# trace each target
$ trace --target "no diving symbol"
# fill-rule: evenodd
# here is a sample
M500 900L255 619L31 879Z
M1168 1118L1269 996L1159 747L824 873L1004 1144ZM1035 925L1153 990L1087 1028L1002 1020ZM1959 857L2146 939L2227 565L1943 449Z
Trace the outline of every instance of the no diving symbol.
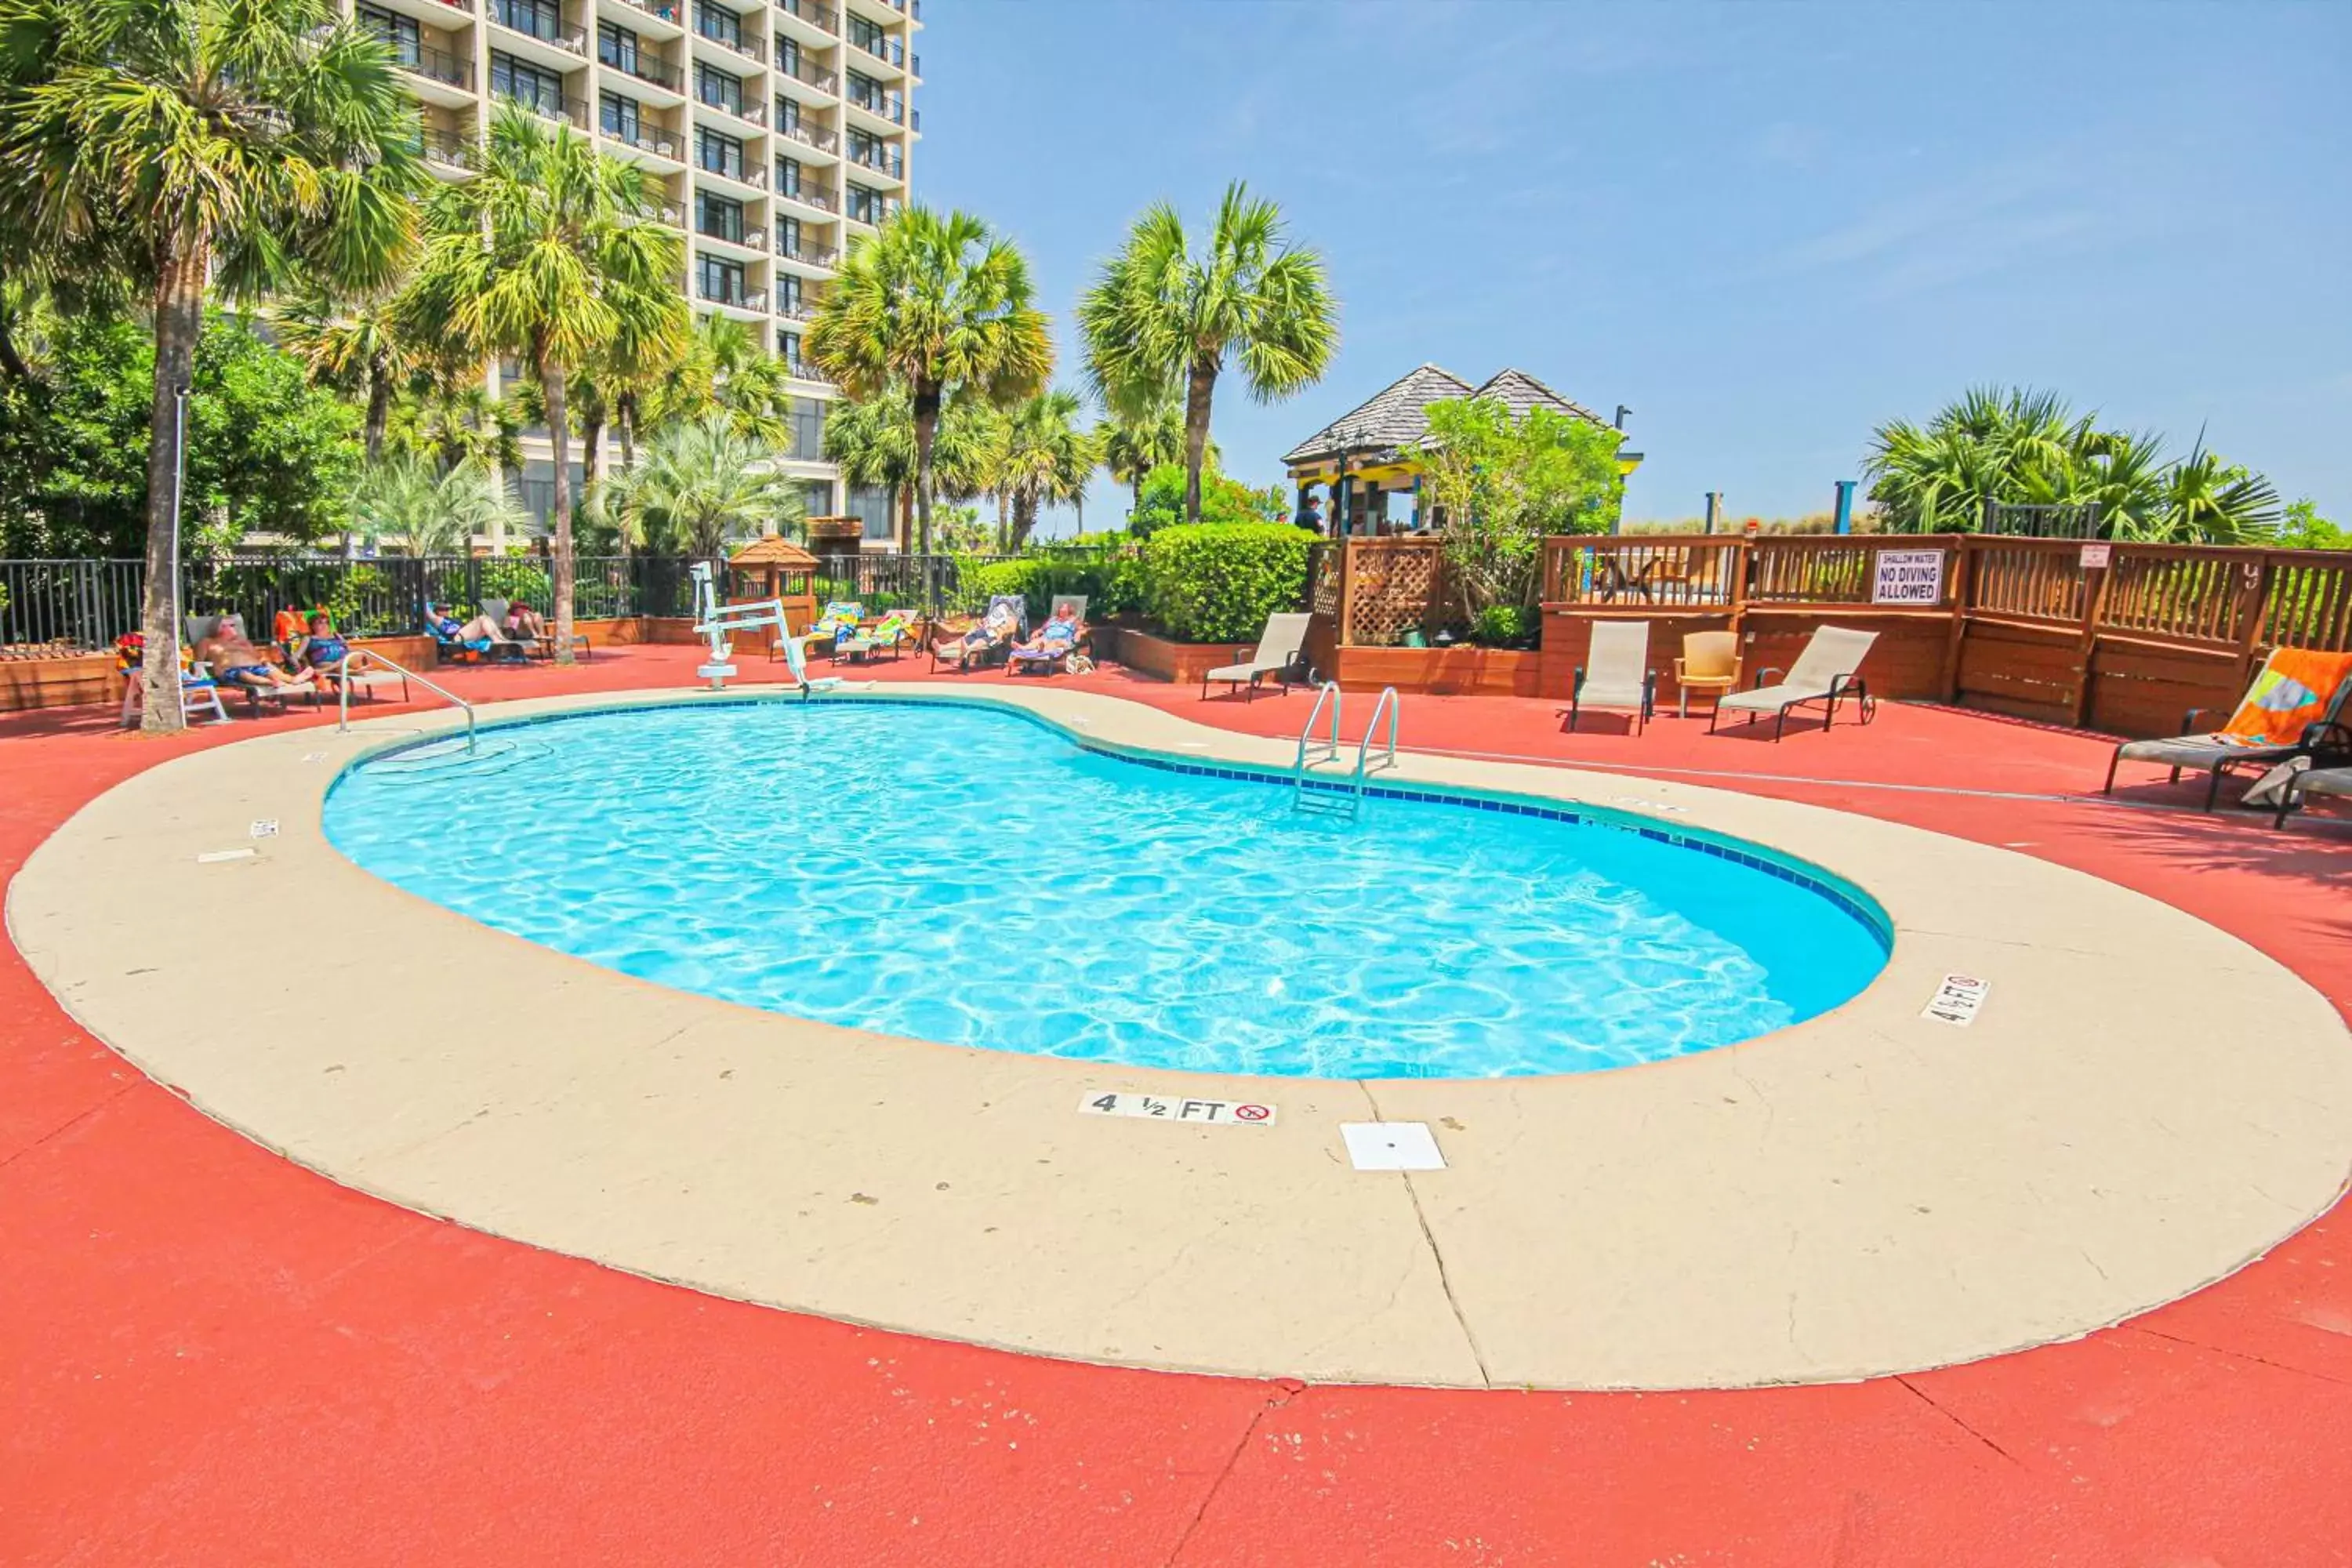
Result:
M1234 1118L1238 1121L1251 1122L1263 1122L1271 1116L1271 1109L1264 1105L1252 1103L1235 1105L1234 1111Z

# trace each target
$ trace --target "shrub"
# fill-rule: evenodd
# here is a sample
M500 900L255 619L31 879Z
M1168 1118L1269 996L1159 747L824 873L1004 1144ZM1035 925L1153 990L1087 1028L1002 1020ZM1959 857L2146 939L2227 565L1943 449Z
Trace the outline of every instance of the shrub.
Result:
M528 556L487 559L479 564L480 596L524 602L541 611L551 613L551 581L548 570Z
M1517 647L1532 646L1539 625L1538 612L1526 606L1514 605L1493 605L1481 609L1474 618L1469 630L1469 637L1472 642L1489 647Z
M1056 595L1085 595L1088 619L1098 620L1143 608L1139 558L1131 550L1048 545L1036 547L1014 560L964 566L959 574L958 608L968 614L977 613L994 595L1023 595L1033 625L1043 623Z
M1177 640L1190 642L1239 642L1256 637L1269 614L1296 609L1305 599L1310 533L1284 524L1260 522L1205 523L1166 527L1154 533L1145 547L1142 575L1147 611Z
M1205 471L1202 480L1202 524L1283 521L1286 514L1284 494L1279 486L1255 491L1239 481L1214 471ZM1146 472L1127 531L1133 539L1143 540L1162 528L1182 522L1186 469L1180 464L1162 464Z

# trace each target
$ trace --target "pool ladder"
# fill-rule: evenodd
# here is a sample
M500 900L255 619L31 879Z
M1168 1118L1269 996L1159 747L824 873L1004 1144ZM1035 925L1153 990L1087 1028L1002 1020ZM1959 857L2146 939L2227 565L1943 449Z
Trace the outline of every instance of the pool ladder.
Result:
M1341 723L1344 697L1337 682L1325 682L1319 689L1314 707L1300 736L1294 768L1294 809L1355 818L1360 813L1367 773L1371 770L1394 766L1401 701L1395 687L1384 688L1357 749L1352 774L1344 782L1327 783L1309 779L1314 769L1336 766L1342 762ZM1375 759L1370 749L1384 718L1387 723L1383 752ZM1328 735L1318 741L1316 733L1328 704Z

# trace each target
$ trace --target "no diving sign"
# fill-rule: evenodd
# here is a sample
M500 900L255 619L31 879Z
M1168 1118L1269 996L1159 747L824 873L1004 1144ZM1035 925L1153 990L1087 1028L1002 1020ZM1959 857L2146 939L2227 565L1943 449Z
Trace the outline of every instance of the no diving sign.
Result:
M1264 1126L1272 1125L1276 1119L1276 1108L1265 1103L1150 1095L1133 1092L1091 1092L1082 1098L1078 1111L1085 1114L1133 1117L1181 1121Z

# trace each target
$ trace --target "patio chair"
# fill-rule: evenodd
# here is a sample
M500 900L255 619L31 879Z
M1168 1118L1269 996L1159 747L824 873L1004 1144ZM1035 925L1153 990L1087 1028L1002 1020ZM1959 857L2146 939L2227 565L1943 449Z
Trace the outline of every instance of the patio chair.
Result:
M558 640L550 616L546 625L531 642L514 644L523 649L525 658L553 658ZM504 598L485 598L480 601L480 613L501 626L506 622L511 602ZM584 658L591 654L591 646L586 633L575 631L571 636L572 646Z
M1655 675L1647 666L1650 624L1645 621L1593 621L1587 663L1575 670L1567 727L1573 733L1581 711L1588 708L1631 711L1634 734L1642 733L1654 710Z
M1000 595L993 596L981 623L963 634L944 642L934 640L932 647L932 669L936 671L946 662L961 672L1002 658L1025 627L1026 605L1022 595Z
M1078 618L1064 618L1058 612L1066 604L1082 616L1085 600L1056 601L1056 613L1040 631L1037 648L1014 646L1006 653L1005 672L1008 678L1027 670L1043 675L1066 669L1068 660L1076 648L1083 631Z
M184 721L194 721L197 715L209 712L212 716L206 722L225 724L232 721L220 699L217 683L208 675L198 675L191 668L181 673L180 694ZM143 708L143 689L142 669L136 665L118 670L126 682L119 716L123 728L134 727Z
M1789 712L1798 708L1818 702L1825 705L1824 731L1832 725L1839 702L1850 698L1855 701L1864 725L1874 719L1875 705L1860 670L1878 634L1829 626L1817 627L1794 664L1785 671L1770 668L1759 672L1757 687L1746 691L1732 691L1719 697L1710 719L1709 732L1715 733L1717 721L1726 710L1748 714L1748 725L1766 712L1776 715L1774 742L1782 739ZM1783 680L1767 686L1767 678L1785 674Z
M871 627L858 628L846 635L835 634L832 656L836 659L847 658L855 662L862 662L887 646L895 661L901 648L914 636L911 623L902 612L893 611Z
M423 630L435 640L436 661L455 663L483 663L497 658L528 662L529 651L523 644L496 633L488 637L462 639L446 635L428 618Z
M1674 669L1678 690L1678 717L1687 717L1687 700L1693 689L1711 694L1718 703L1724 695L1737 689L1740 663L1738 635L1729 630L1685 634L1682 656L1675 660Z
M2184 769L2205 769L2210 775L2202 809L2213 809L2224 773L2246 765L2273 766L2298 756L2332 755L2342 739L2342 720L2352 688L2352 654L2280 647L2273 650L2225 726L2220 731L2193 734L2198 721L2208 710L2192 708L2183 716L2183 733L2176 737L2126 742L2116 747L2101 794L2112 794L2120 762L2128 759L2168 766L2170 782L2178 782Z
M828 601L809 631L801 635L803 651L817 641L827 643L829 657L842 658L844 642L856 638L864 617L863 603L853 601Z
M2276 828L2282 827L2290 813L2306 806L2310 795L2331 795L2352 799L2352 765L2329 767L2308 767L2296 772L2281 791L2273 826Z
M230 689L245 696L249 713L258 717L264 703L274 703L282 711L289 696L307 696L315 707L320 697L315 684L291 689L221 680L210 668L208 661L194 660L184 680L184 702L193 694L184 690L190 681L200 682L214 689L213 706L218 706L220 690ZM250 640L240 615L186 615L183 624L191 647L200 647L224 625L233 626L238 634Z
M1273 674L1286 695L1292 673L1304 664L1304 644L1314 618L1308 613L1271 613L1255 648L1245 650L1239 663L1209 670L1202 677L1202 700L1207 699L1211 681L1245 688L1245 700L1252 700L1263 677Z

